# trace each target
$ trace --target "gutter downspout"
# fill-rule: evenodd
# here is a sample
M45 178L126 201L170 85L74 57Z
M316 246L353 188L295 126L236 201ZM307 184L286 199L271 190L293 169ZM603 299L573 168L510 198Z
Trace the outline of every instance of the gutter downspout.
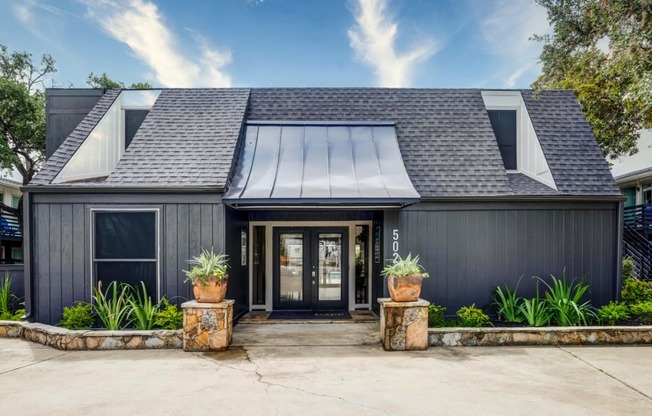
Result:
M623 246L624 218L624 202L619 202L618 206L617 215L618 215L617 222L618 231L617 232L617 240L616 277L616 281L615 294L614 298L616 301L620 301L620 295L622 284L622 268Z
M25 307L25 313L21 319L30 320L33 314L32 307L32 290L31 255L32 251L31 226L31 194L28 192L23 192L23 252L24 274Z

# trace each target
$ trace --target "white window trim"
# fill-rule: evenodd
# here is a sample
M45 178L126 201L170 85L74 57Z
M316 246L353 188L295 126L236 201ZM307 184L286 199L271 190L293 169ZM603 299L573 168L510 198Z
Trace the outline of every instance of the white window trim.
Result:
M371 248L373 243L373 221L368 220L364 221L249 221L248 245L249 259L253 259L253 226L265 226L265 239L266 253L270 254L265 256L265 305L253 305L253 262L248 262L249 289L248 298L250 311L257 310L273 311L273 305L273 228L280 227L347 227L349 232L348 263L348 310L363 309L371 309L371 303L373 280L372 276L373 260L373 252ZM368 255L369 279L367 298L370 303L360 304L355 304L355 229L356 225L367 225L369 229Z
M110 207L93 207L89 209L90 235L90 248L89 252L90 256L90 285L89 285L91 304L93 299L93 291L95 275L95 213L100 212L155 212L155 218L156 262L156 304L161 300L161 248L162 242L160 213L161 207L143 207L133 208L109 206Z

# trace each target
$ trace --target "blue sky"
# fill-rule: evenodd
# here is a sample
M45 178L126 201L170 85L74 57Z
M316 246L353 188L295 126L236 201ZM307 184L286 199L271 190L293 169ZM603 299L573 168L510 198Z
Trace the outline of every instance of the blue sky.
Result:
M157 87L228 86L348 86L518 88L528 87L541 70L537 61L541 46L529 39L534 33L543 34L549 31L545 11L532 0L142 0L5 0L0 3L0 42L13 50L25 50L37 57L46 52L55 58L58 71L53 78L59 86L84 87L87 74L106 72L112 78L126 82L147 81Z

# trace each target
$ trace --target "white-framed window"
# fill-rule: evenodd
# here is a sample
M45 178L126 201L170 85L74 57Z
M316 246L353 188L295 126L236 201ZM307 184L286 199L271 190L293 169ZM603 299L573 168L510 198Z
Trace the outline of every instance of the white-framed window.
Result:
M94 286L101 281L103 290L112 282L116 281L134 286L144 282L149 296L155 301L160 300L160 208L91 208L91 256L92 268L91 285Z

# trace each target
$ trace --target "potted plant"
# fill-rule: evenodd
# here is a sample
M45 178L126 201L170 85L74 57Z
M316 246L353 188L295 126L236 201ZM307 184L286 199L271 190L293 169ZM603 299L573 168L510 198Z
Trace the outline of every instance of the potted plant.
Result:
M191 282L193 285L193 292L197 301L201 303L217 303L223 301L226 293L228 281L228 257L222 253L215 253L211 250L202 250L201 254L192 258L188 263L193 266L189 271L184 270L186 277L185 282Z
M393 301L400 302L408 302L418 300L421 292L423 278L428 278L429 274L425 272L423 267L419 263L419 256L412 257L410 252L407 257L403 259L399 255L393 263L389 264L382 270L381 275L386 276L387 280L388 290Z

